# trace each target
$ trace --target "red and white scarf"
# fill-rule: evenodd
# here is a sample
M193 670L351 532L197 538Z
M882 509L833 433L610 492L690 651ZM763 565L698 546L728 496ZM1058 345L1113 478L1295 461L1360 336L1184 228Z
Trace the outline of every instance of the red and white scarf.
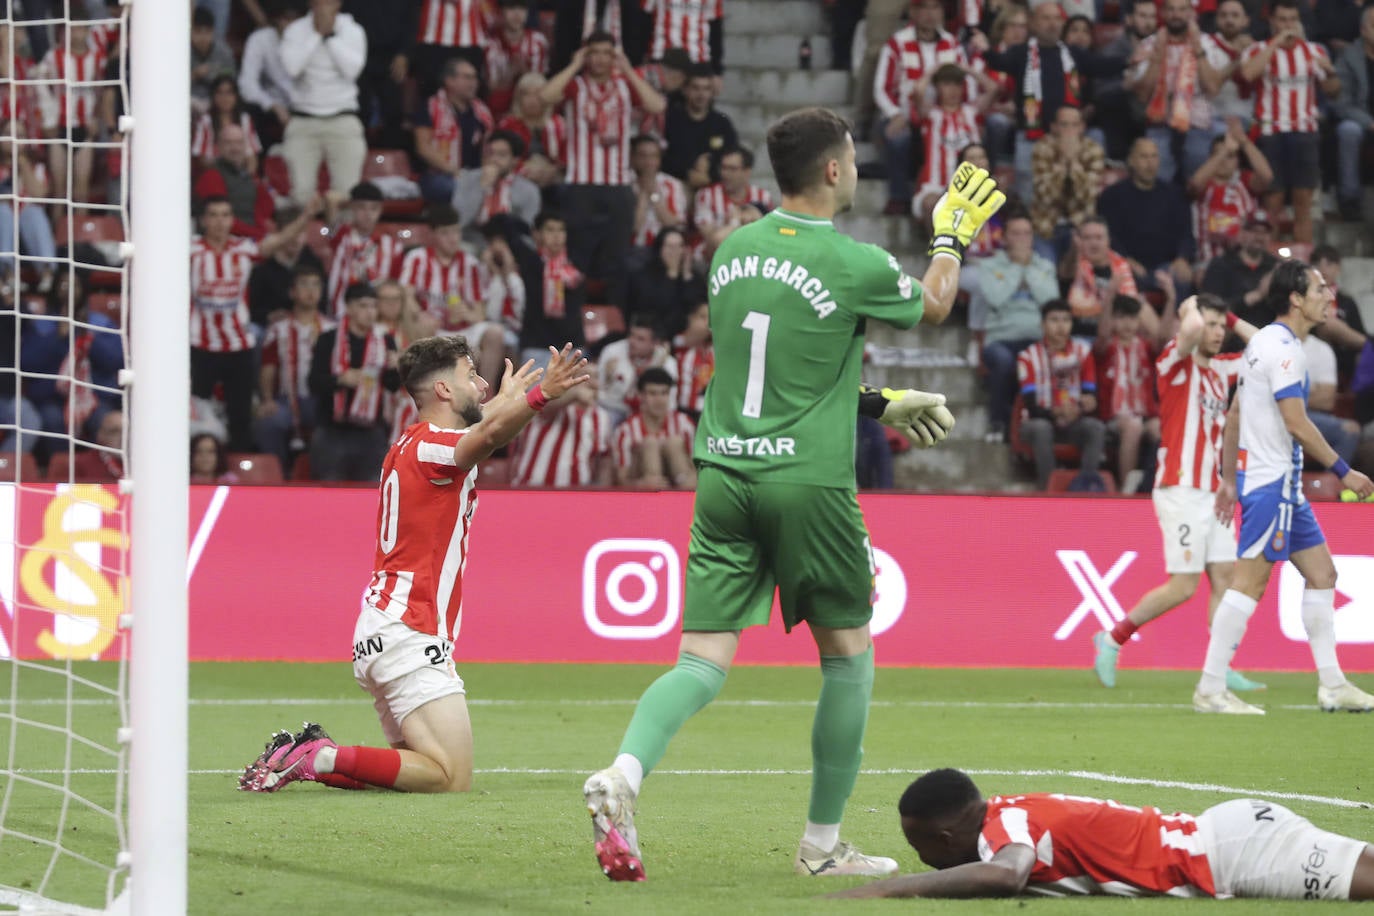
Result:
M544 262L543 281L543 309L545 317L556 318L566 317L566 303L565 290L569 287L575 288L581 284L583 276L572 264L565 253L550 255L541 251Z
M1041 138L1045 134L1042 73L1039 42L1032 36L1027 43L1027 62L1022 88L1022 103L1027 137L1032 140ZM1058 43L1064 80L1065 104L1078 106L1077 78L1073 56L1066 45Z
M1069 293L1068 300L1075 317L1091 318L1099 316L1110 307L1110 303L1101 301L1094 266L1087 258L1080 257L1077 274ZM1111 276L1116 282L1116 294L1135 296L1138 291L1129 263L1125 258L1113 251L1108 251Z
M476 219L476 225L482 225L494 216L511 212L510 190L515 176L507 175L498 179L484 195L483 202Z
M349 320L346 316L340 323L331 359L331 369L336 378L351 368L361 369L362 379L356 387L350 390L343 387L335 388L333 422L366 426L376 422L380 412L382 389L380 377L385 368L387 359L386 334L383 326L376 323L368 334L361 365L356 367L351 365Z
M1171 100L1168 85L1169 67L1167 63L1160 67L1159 75L1146 111L1147 121L1152 124L1165 124L1173 130L1181 132L1187 131L1191 125L1191 110L1197 82L1197 58L1186 46L1179 56L1176 85Z
M585 79L585 109L589 136L603 146L612 147L620 144L623 126L631 122L622 110L626 102L620 91L620 81L614 77L599 83L591 78Z
M428 100L428 109L431 121L433 134L433 142L446 152L450 167L460 168L462 164L463 144L462 127L457 118L453 105L442 88ZM469 103L478 121L487 130L491 129L493 122L490 112L481 100L474 99Z
M95 337L92 332L86 331L74 336L59 371L60 378L55 383L56 391L63 396L71 392L64 409L64 414L69 429L79 429L89 419L97 404L97 398L91 386L91 368L89 354Z

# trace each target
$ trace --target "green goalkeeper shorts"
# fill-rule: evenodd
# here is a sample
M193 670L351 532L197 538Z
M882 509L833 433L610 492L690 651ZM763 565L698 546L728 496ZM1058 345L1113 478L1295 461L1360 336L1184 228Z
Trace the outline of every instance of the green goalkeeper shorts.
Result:
M871 620L875 570L868 532L854 490L800 484L751 481L709 465L699 471L687 566L683 626L685 631L735 631L769 622L775 588L779 594L784 625L789 632L800 620L832 629L865 626Z

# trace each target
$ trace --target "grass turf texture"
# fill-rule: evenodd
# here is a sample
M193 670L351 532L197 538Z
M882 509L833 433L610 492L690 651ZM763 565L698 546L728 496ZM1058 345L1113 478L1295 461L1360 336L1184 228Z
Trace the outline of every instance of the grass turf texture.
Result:
M643 791L638 822L649 881L633 886L607 883L595 866L580 786L585 775L612 759L636 697L661 669L625 666L462 666L472 705L478 774L473 794L458 796L410 796L381 792L346 792L300 783L272 796L236 792L236 776L274 729L317 719L342 743L382 743L370 702L352 683L348 665L205 664L193 666L190 757L190 897L194 914L256 914L275 909L328 914L621 911L645 913L895 911L898 907L972 914L1032 907L1041 914L1214 912L1217 902L1172 900L818 901L815 896L859 881L798 878L789 871L807 808L810 718L820 675L806 668L741 668L733 671L719 700L688 723ZM1060 791L1196 813L1236 793L1204 786L1233 786L1247 794L1301 793L1363 802L1374 799L1367 766L1374 716L1319 713L1312 674L1265 675L1267 718L1200 716L1188 706L1195 674L1126 671L1117 690L1101 690L1090 671L883 670L879 670L863 769L846 815L844 835L872 853L897 857L904 871L921 868L899 833L894 802L914 775L936 765L1012 773L974 774L983 792ZM1284 804L1337 832L1374 840L1374 811L1282 797ZM49 836L58 795L20 785L14 790L4 826ZM49 858L39 847L7 836L0 840L0 884L34 886ZM19 712L48 721L62 721L66 705L30 702L59 695L57 678L22 673ZM60 766L61 741L24 728L16 746L21 769ZM73 809L67 844L91 851L110 831L99 819ZM108 707L93 702L71 711L84 733L101 736L114 727ZM1239 901L1225 904L1227 914L1292 912L1294 901ZM62 864L55 887L94 887L95 870ZM109 777L77 776L73 787L99 797ZM77 748L74 766L108 767L109 759ZM10 735L0 732L0 760L8 759ZM1154 784L1114 783L1103 776L1131 777ZM1036 770L1084 771L1077 775L1033 775ZM101 679L100 667L80 666L81 673Z

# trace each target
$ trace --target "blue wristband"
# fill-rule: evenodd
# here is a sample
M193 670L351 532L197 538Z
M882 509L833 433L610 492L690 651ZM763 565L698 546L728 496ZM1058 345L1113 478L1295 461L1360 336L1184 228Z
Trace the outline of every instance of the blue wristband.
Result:
M1330 466L1329 470L1339 478L1342 479L1350 473L1351 467L1345 460L1338 457L1336 461Z

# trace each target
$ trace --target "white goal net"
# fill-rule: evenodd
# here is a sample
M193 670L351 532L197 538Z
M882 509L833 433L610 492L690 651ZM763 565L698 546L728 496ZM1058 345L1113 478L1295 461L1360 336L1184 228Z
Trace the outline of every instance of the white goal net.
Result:
M130 815L132 743L130 649L138 615L131 612L131 532L136 529L132 480L139 449L130 438L140 416L133 390L131 312L130 140L135 128L127 73L130 1L54 0L38 3L4 0L0 28L0 384L0 910L27 913L127 912L131 872L140 877ZM184 216L171 212L185 194L167 195L168 217L184 229ZM164 49L186 54L184 36ZM186 77L173 65L167 78Z

